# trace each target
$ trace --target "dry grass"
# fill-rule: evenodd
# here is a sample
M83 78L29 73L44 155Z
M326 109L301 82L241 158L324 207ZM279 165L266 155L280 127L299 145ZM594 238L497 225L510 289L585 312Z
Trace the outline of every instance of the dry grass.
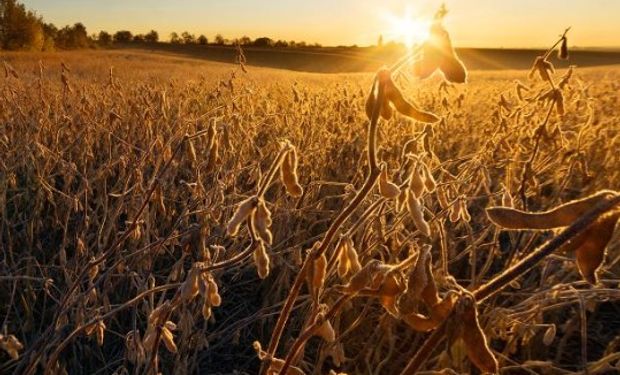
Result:
M543 211L605 189L619 190L620 68L579 68L563 90L565 115L558 115L552 101L518 99L515 79L531 88L522 95L529 99L549 88L547 82L529 81L525 71L471 72L468 85L448 86L437 77L414 82L406 69L394 79L406 98L443 119L430 127L397 114L378 122L377 152L368 153L365 106L373 75L320 75L252 68L246 74L237 66L127 52L83 52L51 55L9 54L3 57L17 72L0 80L0 198L2 202L0 284L2 336L13 335L23 346L14 360L0 352L0 372L93 374L130 373L257 373L260 364L254 350L273 367L295 365L288 370L319 374L335 371L381 374L399 373L425 350L425 369L451 368L462 374L479 371L466 358L478 324L502 373L560 373L607 370L618 363L619 242L612 237L596 287L582 281L573 253L554 252L523 268L518 262L537 249L553 251L554 232L506 232L492 223L484 212L486 207L511 204L529 211ZM278 181L280 164L290 164L291 146L297 150L300 197ZM226 229L240 202L253 198L246 217L256 222L231 237ZM431 345L414 326L427 316L435 332L448 332ZM290 305L279 345L267 349L286 299ZM602 208L570 226L563 240L572 239L599 216ZM451 309L436 319L428 298L451 302ZM419 193L409 182L412 168L425 176ZM396 189L410 192L408 205L394 200ZM493 365L488 356L475 365L487 369ZM357 275L372 271L377 285ZM496 289L497 274L511 283ZM386 167L381 189L373 186ZM405 283L413 294L403 297ZM296 286L300 297L290 298ZM66 65L63 83L61 61Z

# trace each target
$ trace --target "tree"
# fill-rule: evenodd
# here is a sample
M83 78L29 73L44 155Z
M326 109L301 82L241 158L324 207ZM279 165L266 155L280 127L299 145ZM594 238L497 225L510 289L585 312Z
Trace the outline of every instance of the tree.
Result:
M144 36L145 41L151 43L155 43L159 41L159 35L157 31L153 30L152 30Z
M24 5L19 3L15 0L0 0L0 46L4 49L17 50L22 49L41 50L45 42L45 38L42 21L35 13L26 10Z
M196 40L195 36L186 31L181 34L181 38L182 37L184 43L187 44L195 44Z
M289 43L287 41L281 40L279 40L275 42L274 46L276 47L285 48L289 46Z
M253 44L258 47L273 47L274 45L274 41L271 39L267 37L260 37L255 40Z
M379 35L378 41L377 42L377 46L379 47L383 47L383 43L384 43L383 39L383 35Z
M112 35L105 31L101 31L99 32L97 40L99 45L102 46L110 46L112 43Z
M247 46L252 44L252 39L249 37L244 35L244 36L239 39L239 44L241 44L243 46Z
M138 34L133 36L133 41L136 42L145 42L145 35L143 34Z
M214 37L215 43L215 44L219 45L223 45L225 44L225 40L223 36L220 34L216 34L215 39Z
M208 44L208 40L206 36L204 35L200 35L198 38L198 44L202 45L206 45Z
M58 31L56 39L56 44L60 47L66 49L70 49L85 48L89 47L91 41L87 33L86 27L82 23L77 23L73 26L66 26Z
M121 43L126 43L132 41L133 37L132 33L129 31L125 30L121 30L116 32L113 37L114 42Z
M181 40L179 36L176 32L172 32L170 35L170 43L174 44L178 44L181 43Z

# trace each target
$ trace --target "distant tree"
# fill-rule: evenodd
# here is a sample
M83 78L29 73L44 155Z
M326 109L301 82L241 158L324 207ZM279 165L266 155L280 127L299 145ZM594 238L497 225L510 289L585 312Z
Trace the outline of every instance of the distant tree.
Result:
M288 42L289 47L296 47L296 42L293 40L292 40Z
M136 42L145 42L145 35L143 34L138 34L133 36L133 41Z
M379 47L383 47L384 39L383 40L383 35L379 35L378 41L377 42L377 46Z
M26 10L24 5L19 3L15 0L0 0L0 47L4 49L17 50L21 49L42 50L45 40L42 20L34 13Z
M225 44L225 40L223 36L220 34L216 34L215 39L214 37L215 44L219 45L223 45Z
M157 31L153 30L150 31L150 32L146 34L144 38L146 42L154 43L159 41L159 35Z
M77 23L72 26L66 26L58 31L56 39L56 43L60 48L69 49L78 49L85 48L89 47L91 41L89 37L85 26L81 23Z
M112 35L105 31L100 31L97 38L97 41L100 46L105 46L103 47L110 46L112 43Z
M113 35L114 42L121 43L126 43L132 41L133 37L132 33L130 31L124 30L120 30L122 31L118 31Z
M303 48L307 46L306 42L302 41L301 42L297 42L296 45L298 47Z
M58 36L58 30L55 25L51 23L47 24L48 23L43 23L42 28L43 26L44 40L43 51L54 51L56 46L56 40Z
M271 39L267 37L261 37L256 39L255 38L253 45L259 47L273 47L274 45L274 41Z
M181 34L181 38L182 37L184 43L187 44L194 44L196 43L196 39L194 35L189 33L189 32L186 31Z
M247 36L244 36L239 39L239 44L244 45L242 46L247 46L252 44L252 40L251 38Z
M199 45L207 45L208 43L208 38L204 35L200 35L197 40Z
M287 41L283 40L279 40L275 42L274 46L276 47L285 48L289 46L289 43Z
M174 44L178 44L181 43L181 39L177 33L176 32L172 32L170 35L170 43Z

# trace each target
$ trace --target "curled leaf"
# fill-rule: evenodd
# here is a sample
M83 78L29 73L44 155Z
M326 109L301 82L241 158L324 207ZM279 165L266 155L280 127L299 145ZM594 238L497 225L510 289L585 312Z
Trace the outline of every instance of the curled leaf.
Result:
M492 222L501 227L508 229L532 229L543 230L567 226L571 224L586 212L602 201L610 198L614 194L609 191L602 191L582 199L569 202L547 211L535 213L526 212L516 209L504 207L495 207L487 208L487 215Z

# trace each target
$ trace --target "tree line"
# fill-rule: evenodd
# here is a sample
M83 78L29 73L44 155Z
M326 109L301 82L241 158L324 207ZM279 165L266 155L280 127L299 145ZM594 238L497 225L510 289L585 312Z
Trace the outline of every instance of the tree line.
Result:
M108 47L116 43L156 43L160 41L159 32L152 30L145 34L134 34L127 30L121 30L112 34L102 30L96 34L89 34L84 24L78 22L71 26L60 28L51 23L47 23L36 12L26 9L24 5L15 0L0 0L0 49L9 50L51 51L58 49L77 49L103 47ZM321 47L318 43L310 44L303 42L276 40L266 37L252 39L247 36L234 39L227 39L218 33L211 41L204 35L197 36L186 31L179 34L175 31L169 35L169 42L173 44L218 45L234 45L287 48L292 47Z

